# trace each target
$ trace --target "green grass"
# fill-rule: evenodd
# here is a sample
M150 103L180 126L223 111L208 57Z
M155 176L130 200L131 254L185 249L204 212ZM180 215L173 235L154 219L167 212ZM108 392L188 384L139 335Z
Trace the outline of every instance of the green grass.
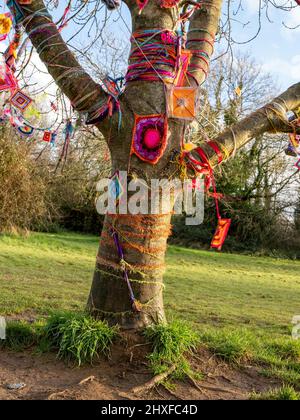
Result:
M167 324L159 324L148 327L145 331L144 334L146 338L152 345L152 352L149 356L150 364L152 370L155 375L160 374L168 370L172 365L176 365L176 374L179 375L190 372L190 366L185 356L189 353L194 352L199 342L199 335L183 322L178 320Z
M102 355L108 356L110 352L110 348L113 342L117 338L118 332L117 327L109 327L106 322L96 320L84 313L64 312L54 312L47 319L31 323L24 321L8 321L6 331L6 339L0 342L0 347L15 351L23 351L30 348L34 349L38 352L43 352L56 351L58 358L68 361L75 361L78 366L87 363L93 364L94 361Z
M45 348L57 350L58 357L65 360L75 360L79 366L85 363L92 364L94 360L98 358L102 354L109 355L110 347L117 335L117 328L108 326L105 322L95 320L86 314L77 314L65 312L59 312L53 314L49 317L43 330L43 338L41 342L41 346L45 351Z
M41 336L41 332L42 324L38 322L33 324L23 321L11 321L7 323L6 334L6 339L0 342L0 347L4 347L14 351L22 351L30 348L37 345Z
M300 394L296 392L294 388L289 386L283 386L283 387L277 390L272 391L260 394L255 393L251 395L250 399L253 400L300 400Z
M180 318L188 322L201 333L201 341L220 357L231 362L240 363L245 359L260 364L263 375L280 377L285 383L295 384L300 383L299 341L291 340L292 317L300 314L300 262L280 259L229 254L222 254L206 251L191 250L171 245L168 250L167 261L165 303L168 319ZM69 233L53 234L44 234L34 233L28 237L8 236L0 235L0 315L24 314L25 316L44 315L54 310L78 312L84 309L91 283L98 243L98 239L93 236Z

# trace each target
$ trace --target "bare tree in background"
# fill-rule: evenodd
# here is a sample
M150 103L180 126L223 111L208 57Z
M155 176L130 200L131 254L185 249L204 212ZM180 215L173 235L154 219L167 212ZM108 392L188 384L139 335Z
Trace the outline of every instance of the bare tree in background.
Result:
M106 216L100 242L95 272L87 308L95 316L121 325L125 328L137 329L154 322L165 319L163 300L163 272L166 244L170 228L170 213L156 217L151 214L139 217L129 215L125 217ZM118 112L110 118L94 124L106 140L111 154L112 164L112 174L116 171L128 171L130 161L129 178L140 177L148 183L150 179L171 178L178 175L178 165L172 157L180 152L182 137L187 123L182 119L169 119L167 147L162 157L156 165L146 163L131 154L132 133L134 126L134 114L145 115L164 114L166 109L164 85L161 81L140 81L127 84L124 92L119 99L122 113L122 124L119 128ZM32 43L54 80L79 113L91 113L108 101L108 96L84 69L69 46L72 40L65 42L57 28L52 22L42 0L34 0L31 5L24 8L25 18L23 25ZM287 111L295 111L300 105L300 83L297 83L279 96L217 135L213 140L224 146L230 155L245 145L252 139L273 131L291 132L295 129L288 121L286 115ZM211 0L206 2L201 2L190 19L187 37L190 50L201 51L208 57L212 54L211 44L205 41L208 33L215 37L220 25L219 35L227 38L229 47L232 39L227 27L233 23L227 19L220 22L220 18L222 6L230 7L231 1ZM125 0L132 18L133 33L143 30L173 31L180 17L180 7L162 8L159 0L150 0L140 15L136 0ZM77 7L70 19L85 26L101 24L96 20L97 12L103 5L99 0L77 2ZM202 84L209 69L209 61L204 61L195 53L190 60L188 85L197 87ZM126 283L122 281L125 263L127 268L135 295L140 305L139 310L133 310L128 294ZM111 234L112 225L119 232L124 250L122 265ZM218 164L218 155L205 143L202 148L214 166ZM263 11L267 12L273 1L262 0L259 4L259 20ZM114 7L116 2L110 0L105 2L110 7ZM135 37L130 40L132 49L136 48ZM100 39L103 34L100 27L96 37ZM181 3L193 6L195 1ZM84 15L84 7L88 7L89 12ZM292 3L282 8L290 9Z

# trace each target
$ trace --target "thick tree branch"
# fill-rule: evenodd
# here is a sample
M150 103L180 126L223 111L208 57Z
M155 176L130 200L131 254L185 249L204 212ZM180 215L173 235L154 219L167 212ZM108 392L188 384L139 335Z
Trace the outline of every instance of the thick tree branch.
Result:
M289 111L296 111L300 106L300 82L291 87L271 102L243 119L226 130L214 139L212 140L220 145L221 151L226 151L226 155L231 155L237 150L246 145L250 140L268 132L293 132L294 130L293 125L288 122L286 114ZM210 159L210 162L215 166L218 162L218 157L216 154L208 144L203 143L201 146L205 153Z
M101 88L86 72L79 63L64 41L59 31L48 12L42 0L35 0L31 5L23 7L25 18L22 23L33 45L36 49L42 62L46 65L48 71L62 91L70 100L76 110L82 112L93 111L103 103L107 96Z
M205 80L209 70L209 60L213 52L213 47L215 36L217 32L223 0L213 0L202 3L204 4L194 13L191 19L187 41L187 46L193 53L189 69L189 73L194 77L199 85L203 83Z

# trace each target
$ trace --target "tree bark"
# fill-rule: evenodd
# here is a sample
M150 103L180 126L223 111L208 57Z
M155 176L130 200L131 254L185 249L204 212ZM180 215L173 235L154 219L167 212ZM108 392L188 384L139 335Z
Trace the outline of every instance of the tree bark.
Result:
M167 239L170 229L170 214L157 216L106 216L98 253L96 267L88 303L88 310L96 317L107 320L111 323L118 323L125 328L142 328L150 323L165 320L162 295L163 287L163 269ZM103 133L111 152L113 173L117 170L128 172L129 177L140 177L148 183L153 178L160 179L178 176L178 167L173 161L174 152L179 153L186 123L181 120L169 119L168 144L163 156L156 165L145 164L135 156L130 156L132 134L134 123L134 114L144 115L165 113L166 107L164 85L159 82L131 82L120 99L122 115L122 128L118 131L118 116L115 114L110 121L97 124L98 129ZM35 13L44 7L43 0L36 0L26 7L24 26L41 59L64 94L68 96L77 111L86 112L99 108L108 97L82 68L65 43L49 15ZM284 111L294 110L300 106L300 82L292 87L270 104L246 118L221 134L215 140L224 145L230 154L244 145L254 137L275 129L285 131L292 129L285 119ZM201 50L210 55L212 51L211 45L203 39L216 34L223 0L211 0L196 12L191 21L188 37L188 49ZM140 15L135 0L125 0L132 14L133 31L154 28L173 30L178 18L178 9L162 9L157 0L151 0ZM208 70L208 64L194 54L189 70L197 84L203 83L203 76ZM126 283L123 278L125 267L127 269L140 311L133 311ZM120 265L120 258L112 236L112 228L117 232L124 252L124 257ZM204 149L215 165L218 158L208 146L204 145Z

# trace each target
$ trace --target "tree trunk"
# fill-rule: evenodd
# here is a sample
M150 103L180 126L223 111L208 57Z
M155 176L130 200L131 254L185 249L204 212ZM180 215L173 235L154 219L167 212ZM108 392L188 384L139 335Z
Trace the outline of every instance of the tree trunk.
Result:
M166 243L170 228L170 214L153 216L106 216L104 227L101 237L95 273L88 303L88 309L94 316L108 320L112 323L119 323L125 328L141 328L155 321L164 320L162 292L163 288L162 281ZM116 170L127 172L129 177L138 177L146 181L148 186L151 179L169 178L178 175L179 166L174 163L173 154L179 152L186 124L183 120L169 119L167 148L158 163L154 165L147 164L130 154L135 115L166 114L165 85L159 81L138 82L128 83L123 95L119 98L122 112L122 128L118 130L118 114L95 125L105 137L111 153L113 174ZM104 103L110 98L91 78L84 70L61 36L46 9L43 0L36 0L24 8L24 17L22 24L44 64L64 94L68 96L75 110L84 114L90 115L101 109ZM293 132L295 128L287 120L285 112L289 110L296 110L300 105L300 82L276 98L272 102L226 130L213 140L219 144L221 150L227 150L223 157L227 158L253 138L269 131ZM201 85L208 71L213 39L216 33L223 0L212 0L202 3L190 20L189 32L187 37L192 56L187 85ZM162 8L159 1L150 0L141 15L135 0L126 0L132 16L133 31L152 29L173 31L179 18L179 7ZM220 157L210 145L204 143L201 147L213 166L217 164ZM128 272L135 296L135 310L132 310L132 302L129 298L127 285L123 275ZM114 239L117 233L124 255L121 259Z
M170 214L157 216L129 215L107 215L101 236L93 282L88 302L88 308L91 314L98 318L107 320L112 324L117 323L126 329L136 329L141 328L151 323L165 320L163 301L163 276L165 255L167 239L170 231ZM138 311L133 308L127 285L124 279L123 265L127 272L137 301ZM124 254L124 262L120 260L112 234L112 227L117 232Z

